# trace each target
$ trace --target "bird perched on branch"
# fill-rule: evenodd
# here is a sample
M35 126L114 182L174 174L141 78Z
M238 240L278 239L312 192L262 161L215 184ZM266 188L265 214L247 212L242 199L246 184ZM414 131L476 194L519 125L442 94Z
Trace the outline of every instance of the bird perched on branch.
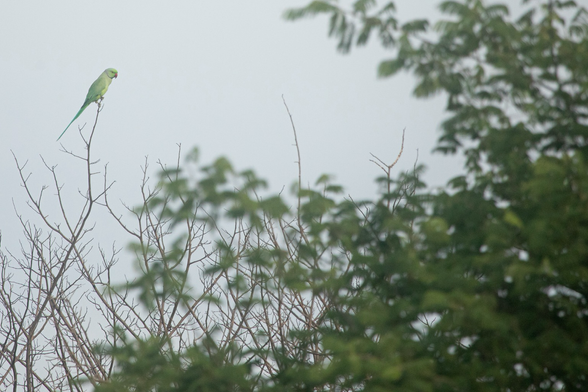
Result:
M113 68L108 68L98 77L90 87L83 105L73 119L58 138L57 141L62 137L69 127L81 114L92 102L96 102L103 99L104 94L107 92L108 88L111 83L113 78L117 78L118 74L117 70Z

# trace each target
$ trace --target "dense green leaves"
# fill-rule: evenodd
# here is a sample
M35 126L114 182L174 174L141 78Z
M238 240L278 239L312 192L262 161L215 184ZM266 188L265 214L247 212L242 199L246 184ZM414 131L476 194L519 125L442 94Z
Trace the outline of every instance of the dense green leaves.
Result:
M281 195L260 195L266 184L251 171L238 173L225 158L195 170L179 168L162 172L160 190L149 206L168 218L173 226L185 220L218 226L229 223L243 236L257 236L243 248L216 237L218 264L207 272L234 276L230 283L239 293L255 287L242 302L242 313L252 312L258 304L267 304L256 290L269 291L276 302L283 295L298 296L301 305L319 297L323 311L287 330L255 352L237 346L232 354L198 346L172 356L158 340L130 343L128 348L110 352L119 362L118 385L144 385L155 390L206 390L212 386L234 390L313 391L319 390L364 391L584 391L588 382L588 34L586 11L574 2L543 1L540 5L523 3L517 16L506 5L478 0L446 1L438 6L444 17L435 23L420 19L398 24L393 3L359 0L345 8L335 1L312 1L308 6L285 13L290 20L321 14L329 14L329 34L337 38L341 50L364 44L375 31L384 46L391 49L391 58L381 62L378 72L384 78L409 69L418 77L414 93L420 98L442 93L447 99L448 118L443 122L438 151L465 154L467 169L436 193L428 192L419 177L423 169L377 179L382 192L371 200L359 201L342 197L342 188L321 177L312 189L295 189L290 203ZM183 275L168 272L181 265L180 245L131 288L144 291L156 286L174 292ZM256 373L255 364L263 358L276 370L271 376ZM154 377L135 379L135 368ZM141 293L146 302L157 294ZM286 350L286 342L294 342L295 350ZM151 251L136 244L136 252ZM240 273L246 264L249 276Z
M535 8L527 8L518 16L513 16L505 4L469 0L441 2L439 10L447 16L436 22L431 32L428 23L417 20L403 23L401 28L389 25L389 39L382 43L389 48L392 41L393 57L380 63L378 74L385 77L410 69L419 79L413 93L420 98L441 92L446 95L449 118L443 122L438 151L465 154L470 175L457 177L449 183L451 188L431 199L432 214L419 210L424 216L417 233L406 233L401 241L390 242L390 225L376 229L378 243L387 237L387 247L358 245L362 267L353 271L364 291L378 294L378 300L389 311L416 323L428 314L436 320L432 323L424 322L420 332L412 332L428 348L424 356L435 362L430 370L442 377L424 385L421 390L582 390L588 381L586 334L587 330L586 231L586 159L588 75L585 65L588 45L586 10L574 2L547 1ZM375 369L359 388L370 390L387 378ZM380 23L349 13L351 23L366 26ZM366 340L375 325L364 325L359 334ZM419 310L411 315L409 307L393 308L408 301ZM420 268L401 268L409 257ZM340 374L363 374L351 365ZM369 309L375 298L357 306L360 310ZM382 252L372 263L368 254L376 249ZM410 281L410 291L401 291L404 280ZM389 273L388 289L381 271ZM387 255L394 256L394 263L386 264ZM390 381L388 391L401 385ZM422 220L418 214L408 221ZM376 314L387 314L382 308Z
M103 353L113 356L117 361L120 367L120 372L107 383L96 385L95 392L146 391L169 392L189 392L193 391L212 392L229 392L250 390L252 386L245 376L249 373L249 365L230 365L226 363L227 353L218 350L210 340L206 340L202 346L194 346L179 355L168 349L169 343L165 339L152 338L131 342L124 341L122 346L107 350Z
M388 17L376 12L368 17L365 13L355 13L338 6L322 12L346 16L344 25L353 27L340 27L339 46L349 50L356 30L364 32L357 44L365 43L373 26L379 26L382 42L387 48L392 44L393 58L382 62L378 70L379 76L391 76L402 70L412 70L418 79L414 92L417 97L425 97L441 92L447 95L447 108L451 116L444 124L438 150L454 153L466 142L471 145L465 153L472 157L468 162L468 168L478 171L484 159L482 152L493 152L483 143L496 131L510 131L523 123L535 137L516 145L519 150L561 151L584 147L587 131L586 98L583 94L588 76L585 65L588 60L588 42L586 10L572 1L566 2L550 1L539 7L527 10L517 17L511 16L507 5L476 0L442 2L438 8L449 17L435 22L433 31L429 31L429 21L415 20L398 25L387 23ZM390 11L389 2L381 7L381 12ZM429 33L434 33L435 39L431 41ZM299 16L306 15L299 9Z

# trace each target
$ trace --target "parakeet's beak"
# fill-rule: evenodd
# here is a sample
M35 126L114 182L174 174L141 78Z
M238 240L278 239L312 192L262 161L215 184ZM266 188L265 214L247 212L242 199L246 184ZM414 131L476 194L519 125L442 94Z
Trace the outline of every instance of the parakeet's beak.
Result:
M117 78L118 77L118 73L115 73L114 78Z

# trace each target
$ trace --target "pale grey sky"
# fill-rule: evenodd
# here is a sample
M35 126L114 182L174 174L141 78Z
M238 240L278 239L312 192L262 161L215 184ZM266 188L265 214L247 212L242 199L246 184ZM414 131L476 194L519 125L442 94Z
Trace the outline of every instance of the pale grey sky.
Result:
M376 78L376 67L388 55L374 39L369 46L344 56L336 52L336 41L327 38L326 17L291 23L281 17L286 8L305 5L309 0L203 1L88 1L6 2L0 15L0 71L3 75L0 99L0 224L5 248L21 237L12 202L26 218L33 216L24 203L25 197L11 153L27 164L37 190L53 181L43 166L41 155L49 166L58 165L59 181L74 198L83 181L81 163L60 151L60 143L54 142L82 104L90 85L106 67L117 68L119 76L109 88L93 146L94 157L109 166L109 178L116 182L110 197L133 205L139 202L140 167L148 155L155 175L157 159L173 164L180 142L185 152L198 145L204 164L221 155L228 157L238 169L254 168L275 193L290 186L297 176L291 126L281 98L284 94L297 127L305 183L313 183L321 173L332 174L356 200L374 196L377 188L373 180L382 173L369 161L371 152L390 162L399 152L402 129L407 128L404 154L396 171L411 169L419 149L419 161L428 167L425 178L429 185L438 186L461 170L459 160L431 153L439 134L438 126L443 117L444 99L417 100L410 95L415 81L406 73L385 81ZM76 128L86 123L88 132L97 107L93 103L73 124L60 141L67 148L82 153L84 148ZM432 15L438 0L397 0L399 19Z

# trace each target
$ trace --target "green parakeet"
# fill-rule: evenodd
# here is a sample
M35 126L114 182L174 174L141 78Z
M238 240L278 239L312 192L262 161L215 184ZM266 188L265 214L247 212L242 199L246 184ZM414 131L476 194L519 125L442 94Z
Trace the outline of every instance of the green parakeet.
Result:
M62 137L69 127L81 114L92 102L96 102L102 98L107 91L109 86L111 83L113 78L117 78L118 74L117 70L113 68L108 68L98 77L90 87L88 92L84 103L78 112L62 133L58 138L57 141Z

